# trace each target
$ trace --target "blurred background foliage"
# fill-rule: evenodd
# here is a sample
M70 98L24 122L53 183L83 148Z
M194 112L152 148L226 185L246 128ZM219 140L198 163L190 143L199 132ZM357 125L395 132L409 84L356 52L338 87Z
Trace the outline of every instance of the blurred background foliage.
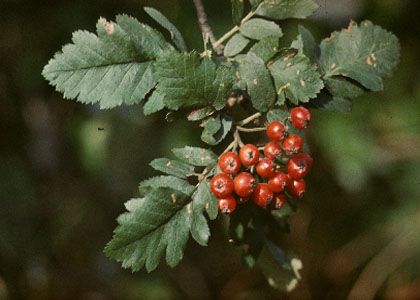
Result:
M402 45L401 62L394 76L387 82L385 91L356 99L351 115L316 111L309 133L315 164L308 191L297 214L291 218L291 235L279 236L279 245L303 258L303 279L295 291L287 295L271 289L259 272L244 270L239 261L239 252L228 243L225 233L227 220L221 217L213 225L209 247L201 247L193 242L189 243L184 261L173 270L163 265L151 275L141 272L132 274L106 258L101 251L111 237L117 215L123 211L123 202L135 196L138 182L153 174L148 162L156 157L168 155L171 148L188 144L200 145L200 130L183 119L166 124L163 113L144 118L138 105L100 112L96 106L86 106L64 100L41 77L42 67L63 44L70 42L71 33L78 29L93 31L99 15L112 20L117 13L126 13L137 17L144 22L154 24L142 11L141 6L154 6L170 18L184 34L190 49L202 47L201 37L195 18L192 0L149 1L131 0L72 0L0 0L0 299L342 299L350 295L356 299L417 299L420 293L420 84L417 76L420 65L420 2L415 0L320 0L320 10L315 16L303 23L313 31L318 40L347 25L350 19L360 21L366 18L398 34ZM205 1L211 24L218 36L232 26L228 0ZM296 34L297 20L283 25L290 38Z

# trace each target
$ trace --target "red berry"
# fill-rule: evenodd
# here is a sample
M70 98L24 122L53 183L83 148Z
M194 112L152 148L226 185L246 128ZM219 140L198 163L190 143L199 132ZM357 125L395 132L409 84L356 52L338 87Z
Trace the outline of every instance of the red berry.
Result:
M310 171L312 166L313 160L311 156L305 153L300 153L290 158L287 164L287 171L291 178L295 179L296 180L300 179L306 176Z
M276 142L272 141L265 145L263 150L264 152L265 157L269 158L270 159L274 159L279 156L280 156L282 150L281 149L281 148Z
M236 194L240 197L244 198L249 197L252 193L254 189L255 180L253 176L250 173L246 172L240 172L234 179L234 190Z
M228 175L224 173L219 173L212 178L210 182L210 187L212 192L216 197L221 198L225 198L231 195L234 189L234 186L232 178Z
M287 191L291 196L296 197L301 197L305 193L306 185L304 179L294 180L295 179L290 179L287 184L287 188L286 186Z
M309 124L311 120L311 114L307 108L301 106L300 107L296 107L292 109L290 113L290 117L292 124L295 128L302 129L306 129Z
M304 142L302 138L298 135L294 134L295 135L290 135L286 137L282 143L282 147L283 149L288 155L297 153L301 151L303 147Z
M277 165L270 159L269 158L265 158L260 161L259 162L256 167L256 171L261 177L265 178L269 178L273 177L276 173L276 169Z
M249 167L255 164L259 161L260 155L258 148L254 145L250 144L247 144L242 147L239 152L239 156L242 163L245 167Z
M233 212L236 209L237 203L234 197L232 196L228 196L230 197L222 198L218 199L218 206L222 213L229 214Z
M218 163L220 168L224 173L231 174L235 174L239 171L241 166L241 162L239 156L234 152L227 152L222 154L219 158Z
M256 205L263 207L267 206L272 202L273 198L273 192L269 189L268 184L264 183L259 183L256 187L253 193L252 198L252 199Z
M286 174L282 172L277 172L275 176L269 179L268 183L269 187L273 192L278 193L284 191L285 188L287 184L288 178L287 174Z
M275 141L281 141L285 136L287 131L285 126L282 122L278 121L273 121L267 126L266 133L270 140Z
M283 194L275 194L273 200L272 205L274 210L275 209L281 209L287 200L286 196Z

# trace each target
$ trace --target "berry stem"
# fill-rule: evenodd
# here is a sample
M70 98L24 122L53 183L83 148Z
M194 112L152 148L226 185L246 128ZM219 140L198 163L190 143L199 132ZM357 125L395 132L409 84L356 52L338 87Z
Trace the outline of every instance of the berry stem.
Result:
M263 115L259 112L257 113L256 113L238 122L237 123L238 126L242 126L246 125L262 116Z
M257 132L264 131L267 129L264 127L249 128L241 127L243 126L238 126L236 127L238 131L247 132Z
M241 147L245 146L244 145L244 144L240 136L238 129L236 129L233 135L234 137L234 142L235 140L237 144Z

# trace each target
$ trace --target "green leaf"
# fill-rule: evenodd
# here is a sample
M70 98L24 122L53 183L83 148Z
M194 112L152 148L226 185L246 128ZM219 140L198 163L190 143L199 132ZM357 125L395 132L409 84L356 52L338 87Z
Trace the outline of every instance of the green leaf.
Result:
M285 96L291 101L296 104L300 102L308 102L310 98L315 98L318 93L320 92L323 87L323 83L315 65L311 64L310 60L307 57L300 55L288 56L279 59L269 66L269 68L274 79L276 89L280 99L284 99Z
M107 256L121 262L124 268L130 268L134 271L139 271L144 265L149 272L158 266L160 258L166 250L166 259L169 265L174 266L182 259L184 249L188 240L189 232L189 219L184 208L190 201L186 196L174 192L168 189L161 189L150 192L145 198L130 200L126 205L128 212L119 216L117 220L119 225L114 232L113 240L106 245L105 252Z
M262 0L249 0L249 2L251 6L252 10L255 10L259 4L260 4Z
M189 238L189 232L200 244L205 245L210 234L206 219L203 215L203 209L200 209L200 204L193 206L190 198L182 194L177 193L170 189L152 189L144 198L131 200L126 203L127 212L118 217L118 226L115 230L113 238L108 244L104 250L107 256L121 262L123 267L137 271L144 267L149 272L157 267L162 256L166 253L166 261L172 268L182 260L185 247Z
M176 148L172 150L175 156L185 162L195 166L214 166L217 162L217 156L211 151L203 148L187 146L183 148Z
M180 161L172 160L165 158L158 158L153 160L150 164L150 166L156 170L160 171L167 174L179 177L180 178L186 179L188 175L194 174L194 167L190 165Z
M338 112L342 112L346 113L351 111L352 107L352 104L348 99L340 97L334 97L328 94L322 93L317 97L318 98L312 100L311 103L317 107L328 111Z
M134 18L126 15L118 15L116 18L117 23L127 34L130 38L134 46L141 57L145 57L149 60L153 60L157 58L163 51L171 50L173 48L158 31L146 25L141 23ZM103 36L107 32L102 25ZM118 42L114 40L113 42Z
M272 109L267 113L266 117L268 122L270 123L274 121L280 121L284 123L286 123L285 122L289 116L290 115L289 112L282 109Z
M258 259L257 264L267 279L269 284L273 287L280 290L290 292L297 286L298 282L301 278L299 272L302 267L302 262L297 258L289 259L283 251L272 242L267 240Z
M225 115L220 114L214 118L211 118L207 120L204 126L204 129L201 136L201 140L206 143L213 146L219 144L226 136L229 132L232 126L232 118Z
M206 210L211 220L216 219L218 212L218 207L217 200L210 191L209 183L204 179L199 185L197 189L193 195L191 204L193 213L192 215L191 232L193 237L199 244L203 246L207 245L207 242L210 235L210 231L208 226L207 221L203 214Z
M146 116L164 109L165 106L163 101L164 97L165 96L156 91L155 90L144 105L143 107L143 111Z
M254 53L255 55L259 57L266 63L271 59L278 53L279 49L279 38L275 36L269 36L262 39L253 45L249 51Z
M224 55L228 57L230 57L234 56L242 51L247 46L250 41L249 40L238 33L239 34L236 34L229 40L224 49Z
M201 120L209 116L215 112L214 108L210 106L208 106L203 108L195 110L194 110L188 114L187 119L190 121L196 121Z
M245 36L252 39L260 40L263 38L270 36L274 36L280 38L283 34L281 29L276 23L259 18L255 18L246 22L240 26L240 33Z
M154 59L163 51L172 47L166 42L160 33L130 17L122 15L117 17L117 23L109 22L102 18L97 22L97 35L84 31L78 31L73 34L73 44L64 46L61 53L57 53L43 70L43 75L58 91L63 92L65 98L74 99L83 103L100 103L101 108L111 108L123 104L131 105L140 102L155 85L156 81L153 75L153 70L150 60Z
M216 197L211 193L208 180L203 180L199 185L197 189L194 193L192 197L194 205L194 209L199 209L203 210L205 209L210 219L211 220L215 220L217 218L218 212L218 205Z
M313 62L315 61L315 54L316 48L317 46L314 38L310 31L300 24L298 27L299 34L296 40L292 42L291 47L299 50L298 53L301 54L305 55L307 57Z
M148 193L151 189L166 188L170 188L178 192L184 193L186 195L191 195L194 190L194 186L190 185L187 181L174 176L158 176L145 180L139 184L139 189L140 193L144 195Z
M198 54L194 52L188 53L180 53L173 51L168 51L159 57L155 64L156 71L155 72L158 79L157 91L164 95L164 103L170 109L176 110L182 107L201 106L206 106L211 104L224 102L229 94L233 83L233 74L230 69L225 65L216 66L214 62L208 58L204 58L201 60Z
M248 93L251 99L251 101L255 109L265 112L273 105L276 98L276 95L273 84L272 79L265 65L264 61L253 53L249 52L246 56L244 60L239 66L239 70L240 76L246 83Z
M345 98L355 98L360 96L367 92L366 91L362 86L361 86L356 83L352 82L344 77L339 76L336 76L325 79L325 83L326 87L333 96L335 96Z
M328 38L322 41L320 47L321 52L320 63L325 73L323 78L329 78L335 76L342 76L350 78L358 82L366 88L375 91L379 91L383 89L383 77L389 76L392 71L398 63L400 48L397 38L391 33L378 26L373 25L370 21L364 21L358 25L352 21L348 28L339 32L335 32Z
M242 0L231 0L232 8L232 19L234 24L238 24L242 19L244 11L244 1Z
M171 38L179 50L183 51L187 51L187 47L184 40L182 35L179 31L162 13L155 9L151 7L145 7L144 9L149 16L151 17L158 23L163 27L169 31L171 35Z
M276 20L281 20L291 18L296 18L300 19L305 18L311 15L318 9L318 5L312 0L264 0L258 7L256 11L256 15L264 16Z
M217 91L214 95L214 99L213 106L216 110L220 110L225 108L228 98L231 94L235 80L235 69L230 62L224 62L218 66L216 77L214 82L214 86Z

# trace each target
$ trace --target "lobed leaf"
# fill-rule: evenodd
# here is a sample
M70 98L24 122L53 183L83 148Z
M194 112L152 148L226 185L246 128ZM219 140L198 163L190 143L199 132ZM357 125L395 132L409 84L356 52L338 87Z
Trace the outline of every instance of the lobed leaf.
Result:
M157 83L153 75L153 67L150 61L154 59L164 50L171 49L171 47L158 32L132 18L125 15L121 15L117 17L117 22L108 22L102 18L97 22L97 35L84 31L78 31L73 34L72 43L63 47L62 52L55 55L44 68L43 75L58 91L63 92L65 98L74 99L86 104L99 103L101 108L111 108L123 104L138 104Z
M399 61L399 54L400 48L397 38L391 33L378 26L374 25L369 21L364 21L359 25L352 21L348 28L339 32L335 32L328 38L322 41L320 47L321 53L320 60L320 64L324 71L324 78L330 78L334 76L341 76L353 79L369 90L378 91L383 90L383 78L390 75L390 74Z
M320 92L323 87L323 82L320 74L317 70L316 66L312 64L308 58L302 55L298 55L294 56L288 56L278 59L269 66L270 71L274 79L275 85L279 98L278 104L283 104L286 97L295 104L302 102L308 102L310 98L315 98L318 93Z
M206 219L203 214L204 209L199 202L193 205L191 199L170 189L152 189L144 198L131 200L126 203L127 212L119 216L117 220L119 225L115 230L113 238L108 244L104 250L107 256L121 262L123 267L137 271L144 267L149 272L157 267L161 258L165 253L167 265L174 267L182 260L185 247L190 233L202 245L206 245L210 234ZM195 201L201 200L195 197Z
M123 214L118 217L118 227L115 229L113 239L109 242L104 250L107 256L121 262L124 268L130 268L134 271L138 271L145 266L149 272L155 269L158 265L161 257L166 249L166 261L170 266L174 266L183 258L183 251L188 240L189 234L189 222L188 213L185 208L190 201L187 196L175 192L169 189L160 189L149 192L144 198L131 200L127 206L128 212Z

